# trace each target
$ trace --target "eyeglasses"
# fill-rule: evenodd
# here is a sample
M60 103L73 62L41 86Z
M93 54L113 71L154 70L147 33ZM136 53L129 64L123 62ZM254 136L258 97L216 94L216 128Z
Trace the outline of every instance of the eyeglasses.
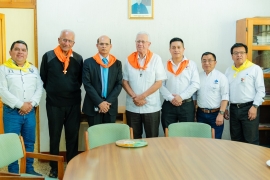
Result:
M108 46L111 44L107 43L100 43L97 45L101 46L105 46L103 45Z
M143 41L139 40L134 42L138 43L136 44L140 44L140 43L144 44L149 41Z
M247 52L233 52L233 56L234 54L235 56L239 54L242 55L243 55Z
M62 39L61 38L62 42L66 43L67 42L71 44L76 43L74 41L66 39Z
M203 65L204 64L209 63L210 64L216 60L202 60Z

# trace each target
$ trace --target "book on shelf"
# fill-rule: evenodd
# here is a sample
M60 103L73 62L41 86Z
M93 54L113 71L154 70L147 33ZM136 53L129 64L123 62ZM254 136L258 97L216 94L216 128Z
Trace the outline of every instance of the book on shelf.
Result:
M261 128L270 128L270 123L260 123L259 126Z

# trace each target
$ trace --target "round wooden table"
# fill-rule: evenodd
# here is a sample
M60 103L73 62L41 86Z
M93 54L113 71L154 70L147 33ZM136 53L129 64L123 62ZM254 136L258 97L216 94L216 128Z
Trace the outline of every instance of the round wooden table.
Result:
M148 146L139 148L125 148L116 146L114 143L98 147L82 153L78 155L68 163L64 176L64 180L134 180L158 180L201 179L270 179L270 168L266 165L266 161L270 159L270 149L263 147L250 144L224 140L197 138L179 138L159 137L144 139L148 142Z

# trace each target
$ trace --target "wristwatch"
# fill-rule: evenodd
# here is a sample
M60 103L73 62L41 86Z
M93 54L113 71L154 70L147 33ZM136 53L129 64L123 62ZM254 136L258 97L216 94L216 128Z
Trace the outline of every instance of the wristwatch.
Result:
M253 104L252 106L256 108L258 108L258 105Z
M224 115L224 111L219 111L219 114Z

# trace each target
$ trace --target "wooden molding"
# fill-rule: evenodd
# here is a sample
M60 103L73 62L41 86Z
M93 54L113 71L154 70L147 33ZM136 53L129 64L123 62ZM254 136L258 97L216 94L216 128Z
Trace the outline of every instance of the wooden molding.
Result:
M36 0L20 0L19 2L16 0L0 0L0 8L16 8L31 9L35 9L36 7Z

